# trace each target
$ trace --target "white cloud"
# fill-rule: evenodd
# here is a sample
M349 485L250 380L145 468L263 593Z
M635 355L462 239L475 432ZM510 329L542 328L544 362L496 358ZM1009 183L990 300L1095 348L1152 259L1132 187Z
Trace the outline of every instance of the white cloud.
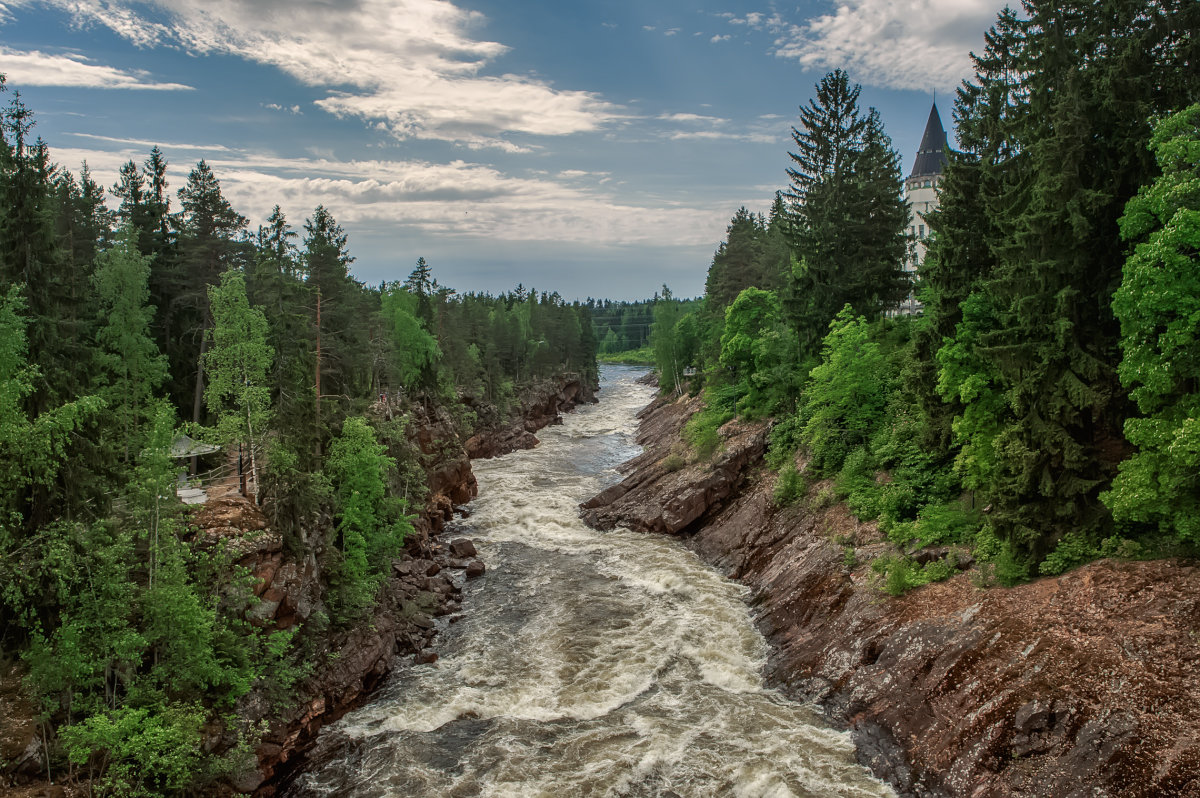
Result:
M710 38L710 43L718 43L724 41L730 40L731 36L727 34L723 35L718 34L714 35Z
M10 84L17 86L50 86L107 89L162 90L188 90L192 87L183 84L153 82L146 73L133 73L107 66L91 63L84 56L72 53L54 54L37 51L19 51L0 45L0 72L5 74Z
M764 132L743 132L719 130L708 130L706 131L677 131L670 134L668 138L672 140L730 140L754 143L773 144L780 141L780 137Z
M289 113L293 115L301 115L302 113L300 106L296 104L289 106L285 106L278 103L266 103L262 106L267 109Z
M505 45L475 37L472 32L483 23L483 16L443 0L355 0L334 4L320 0L45 0L72 14L82 24L101 24L139 46L176 46L196 54L225 53L277 68L303 83L328 92L316 105L331 113L362 118L367 123L383 122L396 137L447 140L473 147L495 146L512 151L528 151L503 137L512 134L555 136L595 130L616 118L619 110L589 91L561 91L542 81L515 75L488 76L481 74L490 61L509 50Z
M212 144L202 144L198 145L179 143L173 143L169 145L164 145L160 142L143 139L126 138L74 132L68 132L64 134L76 138L82 138L100 142L122 145L129 147L136 146L147 150L155 146L168 146L174 150L198 151L203 153L216 152L233 152L231 148L224 145Z
M670 114L661 114L658 118L666 121L685 122L700 122L712 124L722 124L728 122L728 119L690 113L672 113Z
M656 26L647 25L643 25L642 28L644 31L651 32L656 30Z
M481 242L571 243L589 246L694 246L698 236L719 236L727 217L727 203L685 203L663 210L659 199L648 197L643 201L620 197L604 185L610 181L606 173L567 169L553 176L532 171L525 177L508 175L490 166L459 160L448 162L369 160L341 161L325 157L283 158L268 154L226 148L207 159L232 206L249 217L252 225L263 222L273 204L279 204L297 229L317 204L325 204L350 233L352 248L356 234L409 231L422 235L445 234ZM71 169L86 160L97 183L111 186L125 161L144 162L150 143L141 140L88 137L115 146L107 149L55 148L51 157ZM193 145L160 144L170 164L168 175L173 197L201 153ZM593 184L584 177L601 178Z
M656 118L665 122L673 122L687 127L687 129L662 132L662 136L672 141L689 140L725 140L772 144L781 140L773 125L760 123L749 126L740 125L736 127L731 127L731 119L691 113L663 113Z
M952 88L971 73L969 51L981 49L984 33L994 20L1001 6L996 0L836 0L837 8L834 13L816 17L804 25L790 25L775 42L775 55L798 60L805 67L822 69L845 68L855 82L900 89Z

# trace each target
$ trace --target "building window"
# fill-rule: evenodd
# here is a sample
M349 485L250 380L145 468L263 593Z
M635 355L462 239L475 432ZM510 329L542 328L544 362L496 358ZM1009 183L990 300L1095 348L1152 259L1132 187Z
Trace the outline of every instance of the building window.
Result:
M924 238L925 236L925 228L923 224L919 226L919 238Z

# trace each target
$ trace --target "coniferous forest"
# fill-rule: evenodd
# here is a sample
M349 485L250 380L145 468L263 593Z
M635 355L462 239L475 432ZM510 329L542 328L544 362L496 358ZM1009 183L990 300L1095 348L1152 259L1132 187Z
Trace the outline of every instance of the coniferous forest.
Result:
M500 296L459 292L440 284L422 258L404 281L366 287L351 276L349 241L329 209L317 207L298 231L276 207L257 231L223 196L218 176L201 160L175 192L166 182L167 161L156 146L142 164L128 162L111 188L55 163L16 87L0 85L8 94L0 125L0 518L0 647L19 654L37 702L50 772L92 774L99 789L121 795L171 793L202 785L244 764L252 741L230 713L252 689L285 702L290 688L312 670L314 636L363 622L424 498L424 459L405 428L413 414L365 414L378 400L421 414L444 408L465 440L486 412L504 415L522 387L538 379L572 372L594 380L596 344L588 307L521 287ZM320 551L325 610L302 627L273 631L246 621L256 599L234 553L197 537L184 521L175 495L182 471L219 447L199 470L230 468L236 458L253 495L292 550ZM222 723L242 742L218 755L201 750L201 726ZM320 542L300 538L322 512L332 516Z
M638 351L656 364L661 392L701 395L705 405L683 427L691 459L712 460L731 419L771 422L766 464L777 476L774 506L844 502L858 519L876 521L891 545L871 566L893 596L953 575L964 556L979 564L980 586L1015 585L1106 557L1144 559L1200 554L1200 60L1200 4L1194 0L1028 1L997 16L953 102L957 148L949 154L920 270L905 270L915 253L900 152L846 70L828 72L799 109L774 202L762 212L737 208L708 268L703 299L680 299L666 286L649 301L572 300L520 286L497 296L443 286L423 257L405 258L396 281L367 286L352 277L351 242L330 207L318 206L299 224L276 207L256 230L223 195L219 176L201 159L181 186L169 186L167 156L156 146L108 187L55 161L18 89L0 78L0 546L0 651L19 666L22 688L33 701L46 778L84 780L97 795L206 794L252 760L260 731L238 718L249 696L282 708L315 667L340 657L321 641L368 625L426 499L430 454L415 442L417 419L441 418L460 443L517 407L530 384L572 373L594 383L598 356ZM177 496L216 474L240 473L241 490L281 536L283 551L310 558L323 591L305 623L280 630L254 621L255 579L227 544L197 534ZM896 312L909 296L920 302L919 314ZM937 559L912 556L934 546L949 552Z
M778 194L766 223L743 208L735 214L710 266L703 306L685 315L672 300L659 301L651 336L664 386L703 390L708 408L688 424L689 439L702 456L717 447L717 428L732 417L776 419L767 461L781 473L775 501L784 505L804 499L811 483L827 479L861 519L878 519L898 552L876 563L895 594L955 572L947 560L917 565L906 552L950 543L970 548L991 577L1006 585L1062 571L1100 556L1153 557L1197 551L1198 472L1195 300L1200 202L1200 83L1194 77L1200 9L1195 3L1033 3L1001 13L974 58L975 76L960 87L953 110L960 151L950 153L924 262L913 285L902 268L911 245L898 156L874 109L860 107L859 90L840 69L821 80L794 127L789 186ZM919 316L888 313L912 289L924 306ZM683 369L695 365L699 375L684 381Z

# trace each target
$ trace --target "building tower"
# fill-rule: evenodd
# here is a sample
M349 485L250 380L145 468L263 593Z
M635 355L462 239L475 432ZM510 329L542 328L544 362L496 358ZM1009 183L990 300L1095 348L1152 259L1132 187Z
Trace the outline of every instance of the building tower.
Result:
M947 138L935 103L931 108L912 171L904 182L905 196L910 204L910 234L914 241L912 252L904 267L906 272L916 273L925 257L926 251L925 241L930 231L925 215L939 206L937 191L947 159ZM920 312L921 305L912 294L900 304L897 312L902 315Z

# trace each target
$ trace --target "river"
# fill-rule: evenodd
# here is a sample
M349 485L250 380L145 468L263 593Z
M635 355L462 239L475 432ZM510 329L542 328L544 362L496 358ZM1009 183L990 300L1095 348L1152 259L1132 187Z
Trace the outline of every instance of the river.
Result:
M447 625L439 637L440 661L429 665L400 665L371 703L322 731L323 761L292 785L292 796L512 796L522 798L721 796L784 798L788 796L891 796L893 792L856 763L849 735L830 729L811 708L788 701L762 683L766 644L753 625L744 588L715 572L676 540L622 531L596 532L579 521L577 504L620 478L616 466L638 453L635 413L651 399L652 390L635 382L640 369L609 367L602 376L601 402L565 416L565 424L541 430L539 448L472 464L480 484L479 496L446 539L466 535L474 540L489 572L465 586L461 621Z

